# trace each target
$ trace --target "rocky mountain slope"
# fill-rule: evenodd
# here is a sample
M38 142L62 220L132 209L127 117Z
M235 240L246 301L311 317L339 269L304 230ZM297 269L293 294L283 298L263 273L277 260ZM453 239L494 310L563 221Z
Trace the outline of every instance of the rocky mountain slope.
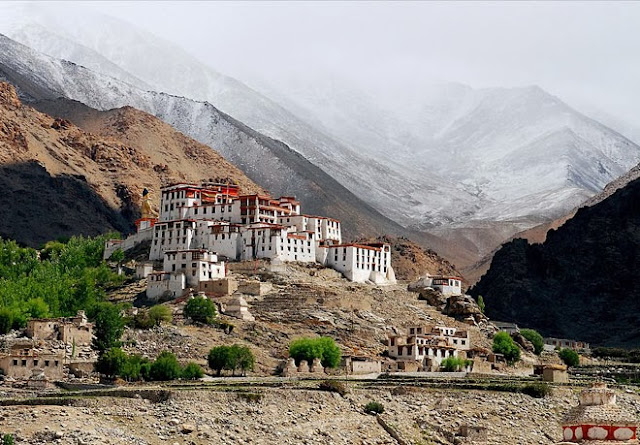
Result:
M132 222L139 214L139 200L143 187L157 193L161 185L179 180L194 181L211 178L229 178L248 191L262 190L237 168L209 148L186 137L151 115L130 108L93 113L111 129L100 135L82 130L67 120L53 118L21 103L13 86L0 81L0 185L3 191L0 197L0 235L34 246L55 238L77 234L94 235L110 230L127 232L132 229ZM146 144L154 139L163 140L162 144Z
M494 256L489 270L471 291L473 295L483 295L488 315L495 319L510 320L535 328L548 335L578 338L597 344L635 346L640 338L638 308L640 281L636 273L640 260L637 254L640 244L638 234L640 230L640 179L636 179L598 203L578 210L574 216L556 230L548 232L545 243L529 245L525 239L516 239L504 245Z
M131 106L153 114L183 133L213 148L235 165L242 169L251 179L276 195L297 195L304 203L306 212L326 215L342 220L346 237L384 233L401 234L404 229L363 202L319 168L282 142L266 137L220 111L207 102L199 102L167 94L140 90L131 85L66 61L54 59L15 42L4 36L0 36L0 78L4 77L16 86L23 99L38 107L38 102L55 100L62 97L78 101L92 108L103 110ZM416 234L417 238L438 243L437 237ZM62 106L57 109L59 116L67 115ZM69 109L70 117L76 112Z

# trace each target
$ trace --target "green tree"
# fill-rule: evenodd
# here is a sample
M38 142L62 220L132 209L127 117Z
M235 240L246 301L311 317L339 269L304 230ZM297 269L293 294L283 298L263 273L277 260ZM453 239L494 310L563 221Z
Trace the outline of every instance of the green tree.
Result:
M559 358L562 359L565 364L570 367L574 367L579 365L580 361L579 356L577 352L573 350L568 348L563 348L558 353Z
M197 364L193 362L188 362L185 366L182 371L181 375L182 379L189 380L194 380L202 378L204 375L202 368Z
M521 329L520 331L521 335L532 343L534 347L534 351L536 355L540 355L544 348L544 340L541 334L536 331L532 329Z
M14 319L14 315L13 311L6 307L2 307L0 310L0 334L6 334L12 330Z
M113 378L122 375L129 358L125 352L121 349L116 347L112 347L101 354L98 358L95 367L98 372L108 377Z
M513 363L517 362L520 358L520 349L508 333L504 332L498 332L494 337L492 350L496 353L503 354L505 358L509 363Z
M24 311L25 315L29 318L45 318L50 315L49 308L48 304L41 298L35 298L29 300L25 303L25 307Z
M206 324L211 324L214 322L217 315L217 311L214 303L206 297L195 297L188 300L184 310L184 314L186 318L190 319L194 322Z
M290 345L289 352L290 357L294 358L298 364L304 359L310 364L315 358L319 358L324 367L334 368L338 366L340 362L341 353L339 348L333 339L328 337L322 337L318 338L302 338L292 341Z
M174 380L180 378L182 370L180 365L175 355L168 351L163 351L150 366L150 379L157 381L165 381Z
M155 326L159 326L164 323L171 323L172 319L172 312L170 308L164 305L157 305L150 308L148 312L148 316L151 321Z
M482 295L479 295L477 299L477 303L480 309L483 314L485 313L485 303Z
M122 262L123 264L125 258L125 254L123 250L121 248L117 248L112 254L109 259L112 261L117 263L118 271L118 275L122 275Z
M120 346L120 339L124 330L125 323L118 307L110 303L104 302L97 305L93 308L94 332L93 348L100 354L109 349Z
M219 346L212 348L209 352L207 359L209 367L217 372L217 375L220 376L222 371L230 366L230 356L231 354L229 346Z
M246 371L253 371L255 364L255 358L252 352L249 348L245 346L241 346L236 344L230 347L230 357L229 366L233 368L231 369L235 374L235 369L241 369L242 375L246 375Z

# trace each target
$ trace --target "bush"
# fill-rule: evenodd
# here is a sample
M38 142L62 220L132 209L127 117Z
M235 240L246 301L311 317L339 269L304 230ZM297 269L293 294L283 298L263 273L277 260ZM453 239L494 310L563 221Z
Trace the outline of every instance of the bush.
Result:
M138 329L145 329L143 330L151 329L155 324L149 316L148 311L140 309L138 313L134 315L129 324L132 327Z
M6 434L2 435L2 445L14 445L14 436L10 434Z
M108 377L113 378L122 375L129 358L126 353L119 348L113 347L101 354L98 358L95 367L98 372Z
M509 334L505 332L500 332L495 335L492 348L495 353L503 354L506 360L510 363L517 362L520 358L520 350Z
M319 385L319 389L323 391L334 392L339 394L344 397L347 393L347 389L344 383L338 381L330 380L324 380Z
M214 303L209 299L205 297L196 297L189 299L185 307L184 312L185 317L193 321L194 322L206 324L213 324L217 315L217 311Z
M150 368L149 376L151 380L160 381L165 381L174 380L180 378L182 370L180 365L177 360L176 356L172 353L168 351L163 351L151 365Z
M148 312L148 316L151 321L155 326L159 326L163 323L171 323L172 319L172 312L170 308L164 305L157 305L150 308Z
M377 414L381 414L384 412L384 408L383 404L379 402L371 401L364 406L364 409L365 413L370 414L376 415Z
M300 361L305 360L310 364L314 359L319 358L323 366L329 368L335 368L339 365L341 355L340 350L333 339L328 337L321 337L319 338L302 338L292 341L290 345L289 352L290 357L294 358L298 365Z
M126 362L122 369L121 373L121 377L128 381L139 381L145 379L149 379L151 363L149 360L139 355L132 355L128 357Z
M565 364L569 367L574 367L579 365L580 361L579 356L577 352L568 348L564 348L566 349L561 349L558 353L559 358L562 359Z
M545 383L535 383L533 384L525 385L522 389L522 393L523 393L535 398L543 398L551 394L551 389L549 385Z
M530 329L521 329L520 331L521 335L532 343L534 347L535 351L534 351L536 355L540 355L544 348L544 340L542 336L537 331Z
M441 366L445 372L455 372L463 370L469 365L469 361L458 357L448 357L442 361Z
M204 375L202 368L197 364L193 362L189 362L184 368L181 375L182 379L189 380L194 380L202 378Z
M219 346L213 348L209 351L208 358L208 364L210 368L216 371L218 376L222 375L221 374L222 370L227 369L230 353L230 346Z

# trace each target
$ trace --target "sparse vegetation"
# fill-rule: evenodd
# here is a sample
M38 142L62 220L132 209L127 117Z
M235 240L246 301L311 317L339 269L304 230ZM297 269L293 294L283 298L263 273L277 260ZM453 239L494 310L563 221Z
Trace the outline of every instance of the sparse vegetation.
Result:
M544 340L541 334L536 331L532 329L521 329L520 332L523 337L528 340L533 344L536 355L540 355L544 348Z
M264 396L260 393L240 392L237 393L238 398L242 399L247 402L252 403L257 403L261 401L263 397Z
M184 312L185 317L196 323L208 324L209 325L213 324L217 316L217 311L214 303L209 299L205 297L196 297L189 299L185 307Z
M314 359L319 358L324 367L335 368L339 365L341 355L340 350L333 339L328 337L321 337L317 338L302 338L295 340L290 344L289 353L290 357L294 358L298 365L300 361L305 360L310 364Z
M323 391L334 392L339 394L344 397L347 393L347 389L344 383L338 381L332 380L323 380L319 385L319 389Z
M496 353L503 354L505 358L509 363L513 363L517 362L520 358L521 353L520 349L508 333L504 332L499 332L494 336L492 350Z
M522 388L521 392L535 398L543 398L551 394L551 389L549 385L545 383L535 383L526 385Z
M458 357L448 357L442 361L441 366L445 372L455 372L464 370L466 367L471 365L472 361L463 359Z
M364 407L364 409L365 413L374 415L381 414L384 412L384 407L382 403L374 401L372 401L367 403Z
M559 351L558 354L559 357L567 366L572 367L578 366L580 362L579 356L577 352L573 350L568 348L564 348Z

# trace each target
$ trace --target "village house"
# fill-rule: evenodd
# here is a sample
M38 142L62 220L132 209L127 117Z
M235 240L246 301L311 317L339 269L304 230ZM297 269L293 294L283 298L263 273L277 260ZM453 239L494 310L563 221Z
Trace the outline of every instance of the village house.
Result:
M492 322L499 330L503 332L507 332L510 335L521 332L517 324L509 322L493 321Z
M36 353L33 348L23 348L19 349L13 349L8 353L0 354L0 366L5 376L19 380L28 380L33 374L33 369L41 369L44 373L45 377L51 380L61 379L63 376L63 356L54 354L44 354Z
M465 350L470 349L470 340L468 332L442 326L412 326L407 329L408 335L388 335L388 356L399 362L418 362L418 370L431 371L438 371L443 361L450 357L459 357L466 358Z
M544 350L549 351L553 351L558 348L563 349L567 348L575 350L575 351L587 353L590 352L590 344L588 343L574 340L550 337L546 337L544 340Z
M72 317L37 319L30 319L27 324L26 333L27 337L37 340L41 340L48 341L52 340L64 342L66 344L74 344L78 346L90 345L93 337L93 324L89 322L84 311L78 311L77 315Z
M415 282L410 285L413 288L431 288L439 292L445 296L457 296L462 294L462 280L460 277L450 276L433 276L427 273L426 275L421 277Z
M331 218L301 214L301 204L293 197L287 196L276 199L262 194L242 195L235 184L207 183L199 185L181 183L162 188L159 218L144 218L138 227L152 231L149 260L153 261L166 260L165 253L198 250L209 251L230 261L244 261L258 259L266 259L275 263L285 262L317 263L340 271L348 280L365 283L386 284L395 282L395 275L391 263L390 245L381 243L342 244L340 221ZM150 273L146 268L138 272L148 276L151 297L156 298L162 295L177 295L187 287L197 287L198 283L190 282L189 271L182 275L165 267L163 271Z

